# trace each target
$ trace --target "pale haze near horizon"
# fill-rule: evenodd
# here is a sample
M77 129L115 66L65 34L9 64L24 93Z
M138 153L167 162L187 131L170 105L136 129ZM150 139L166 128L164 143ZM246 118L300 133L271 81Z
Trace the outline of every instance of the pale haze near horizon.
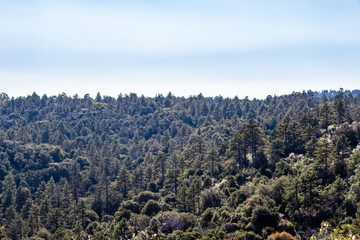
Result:
M360 69L360 5L358 0L297 0L215 1L209 0L119 1L78 0L72 1L0 1L0 91L12 96L23 96L33 93L55 95L64 92L69 95L90 93L93 97L97 93L113 96L132 92L149 96L171 92L177 96L197 95L201 92L205 96L250 97L263 98L269 95L290 93L294 91L333 89L359 89Z

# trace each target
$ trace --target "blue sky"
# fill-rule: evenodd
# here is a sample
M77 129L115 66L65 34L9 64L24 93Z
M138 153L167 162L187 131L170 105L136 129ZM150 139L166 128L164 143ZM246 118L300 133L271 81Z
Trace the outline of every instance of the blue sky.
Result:
M98 92L116 97L120 93L134 93L152 96L158 93L165 94L170 91L175 95L188 96L202 92L206 96L245 96L262 98L268 95L290 93L294 91L332 89L359 89L360 69L360 0L226 0L221 1L203 0L102 1L94 0L62 0L0 1L0 92L5 92L12 96L28 95L35 91L39 94L55 95L62 92L72 95L90 93L93 97Z

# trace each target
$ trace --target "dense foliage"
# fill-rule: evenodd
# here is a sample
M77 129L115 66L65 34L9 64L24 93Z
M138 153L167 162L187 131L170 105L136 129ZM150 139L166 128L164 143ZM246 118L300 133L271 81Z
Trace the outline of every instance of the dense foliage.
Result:
M4 92L0 97L0 239L269 239L321 238L328 236L350 238L360 236L360 98L358 91L348 92L341 91L314 93L310 91L281 96L268 96L265 100L194 96L188 98L158 95L152 98L130 94L116 98L98 95L94 99L89 96L39 96L35 93L27 97L9 98Z

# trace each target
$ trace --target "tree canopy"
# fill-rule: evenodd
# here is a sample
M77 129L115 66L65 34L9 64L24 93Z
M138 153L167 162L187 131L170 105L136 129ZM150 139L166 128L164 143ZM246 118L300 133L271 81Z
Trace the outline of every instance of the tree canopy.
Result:
M35 93L26 97L10 98L3 92L0 97L0 239L201 239L266 239L327 238L360 238L360 126L359 122L360 98L358 91L318 92L309 91L280 96L268 96L265 100L198 96L177 97L170 93L166 96L144 97L133 93L115 98L99 94L93 99L88 94L83 97L60 94L56 96L39 96Z

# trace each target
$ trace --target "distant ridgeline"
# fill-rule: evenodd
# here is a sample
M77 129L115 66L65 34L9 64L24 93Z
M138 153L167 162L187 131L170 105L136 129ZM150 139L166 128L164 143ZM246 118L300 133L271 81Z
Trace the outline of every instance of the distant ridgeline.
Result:
M349 95L349 94L355 97L360 93L360 90L353 90L337 91L333 90L327 91L329 90L324 90L320 92L312 92L314 93L314 97L321 97L325 96L330 99L333 98L341 92L345 95Z
M177 97L171 94L146 97L133 94L120 95L116 98L99 94L93 99L88 94L83 97L60 94L56 96L39 96L35 93L25 97L10 98L6 93L0 93L0 239L300 239L360 239L360 90L338 90L340 91L302 92L279 96L269 96L264 99L205 97L201 94L188 97Z

